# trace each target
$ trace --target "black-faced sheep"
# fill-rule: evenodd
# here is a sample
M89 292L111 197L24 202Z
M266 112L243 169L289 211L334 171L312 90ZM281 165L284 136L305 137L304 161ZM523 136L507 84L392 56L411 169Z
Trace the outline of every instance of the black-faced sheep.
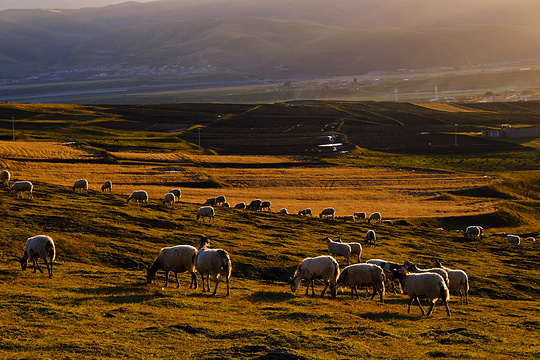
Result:
M0 172L0 181L4 186L9 187L9 183L11 176L10 172L8 170L4 170Z
M205 219L205 218L209 218L209 221L215 222L215 212L213 207L209 206L204 206L199 208L197 214L196 218L198 221L200 217L204 223Z
M230 203L226 202L225 201L222 205L222 207L230 208Z
M19 260L23 271L26 269L29 260L33 262L33 269L35 274L37 268L43 274L43 270L39 267L38 260L41 259L46 264L49 278L52 278L53 274L53 265L56 256L55 245L51 237L44 235L38 235L27 239L23 257ZM50 266L47 260L47 256L50 260Z
M371 214L368 219L368 223L370 223L372 220L380 223L382 219L380 212L375 212Z
M285 208L281 208L279 211L280 214L289 214L288 210Z
M354 215L344 215L346 216L342 216L341 219L345 221L350 221L354 222L355 220L355 219Z
M355 294L357 298L359 298L357 288L360 287L372 286L373 290L371 301L378 292L380 295L380 302L384 302L383 298L385 291L384 281L386 278L383 269L376 265L372 264L355 264L345 267L342 271L337 281L336 287L338 291L340 286L347 286L351 287L351 299Z
M511 245L515 246L519 246L521 241L521 240L520 236L516 235L507 235L507 242Z
M169 192L169 193L164 194L164 196L162 200L162 203L164 207L166 206L174 209L176 196L172 193Z
M208 198L203 205L214 206L216 206L217 203L216 198Z
M466 298L466 303L468 306L469 302L468 298L469 284L468 277L465 271L457 269L453 269L443 266L440 260L435 260L432 265L433 268L442 268L447 272L449 281L449 290L454 291L459 293L460 297L460 302L463 306L463 292Z
M347 265L350 265L351 248L348 244L335 241L333 241L330 237L326 237L322 240L327 243L328 250L331 256L336 257L337 255L346 257L347 261Z
M226 197L224 195L220 195L216 197L216 201L215 205L217 206L218 205L223 205L226 201Z
M161 270L165 271L165 283L164 287L167 287L169 279L169 273L170 271L174 272L178 289L180 285L178 278L178 273L190 272L191 276L191 281L190 288L198 289L195 265L195 261L197 253L197 249L195 247L188 245L178 245L176 246L162 248L151 266L147 267L147 283L151 283L154 278L157 271Z
M108 180L106 180L102 186L101 189L102 192L107 192L105 191L112 192L112 181Z
M200 236L200 247L197 253L195 263L196 271L201 274L201 276L203 283L203 293L207 289L210 293L209 278L210 274L214 278L216 283L214 291L212 295L216 294L219 282L220 275L226 276L227 292L226 296L230 296L230 287L229 282L232 270L232 266L229 254L225 250L219 249L209 249L209 245L210 243L208 237ZM207 287L205 289L205 275L206 277L206 283Z
M376 241L376 235L374 231L375 230L368 230L366 234L365 243L367 245L375 245Z
M302 210L301 209L298 213L298 215L306 216L308 215L312 216L312 212L311 208L305 208L307 209Z
M319 215L320 218L332 216L336 215L335 214L335 209L333 208L326 208L322 210L322 211Z
M312 296L315 296L314 287L314 279L323 279L325 283L325 286L321 294L322 298L330 286L331 296L336 297L336 289L335 284L340 273L337 261L332 256L319 256L312 258L305 258L298 266L292 278L289 279L289 283L291 287L291 291L295 293L301 281L304 280L307 282L305 296L308 296L310 285L312 290Z
M137 206L139 206L144 203L148 204L148 195L146 191L144 190L137 190L132 192L132 194L127 197L127 201L126 204L128 204L131 200L135 200L137 204Z
M84 191L86 194L88 191L88 181L85 179L78 179L80 180L76 180L73 186L73 191L76 192L80 192Z
M25 192L29 192L29 199L33 199L33 184L29 181L16 181L11 187L9 191L9 193L16 192L17 194L17 198L21 197L22 199L23 197L23 193Z

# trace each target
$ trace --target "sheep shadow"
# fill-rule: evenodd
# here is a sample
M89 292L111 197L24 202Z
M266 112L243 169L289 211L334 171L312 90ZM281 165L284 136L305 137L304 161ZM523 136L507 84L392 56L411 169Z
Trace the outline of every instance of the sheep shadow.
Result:
M294 294L286 292L278 291L256 291L247 297L249 301L256 303L276 303L288 301L294 298Z

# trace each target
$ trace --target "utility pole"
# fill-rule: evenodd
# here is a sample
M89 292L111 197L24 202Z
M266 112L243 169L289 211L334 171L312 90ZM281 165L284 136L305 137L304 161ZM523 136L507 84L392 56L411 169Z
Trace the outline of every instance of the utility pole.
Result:
M398 102L398 90L396 87L394 91L395 102Z
M457 128L458 124L456 122L455 127L455 144L453 145L457 146L458 145L457 138Z

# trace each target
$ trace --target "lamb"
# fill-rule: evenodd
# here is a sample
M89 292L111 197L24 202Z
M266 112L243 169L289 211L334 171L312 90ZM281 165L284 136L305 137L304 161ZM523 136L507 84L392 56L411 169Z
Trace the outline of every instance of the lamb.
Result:
M262 210L267 209L269 211L271 211L270 206L271 208L271 202L269 201L262 201L258 209L259 210L264 211Z
M335 209L333 208L326 208L322 210L322 211L319 215L320 218L331 216L334 216L335 214Z
M217 203L216 198L208 198L204 204L202 205L215 206L216 206Z
M371 214L368 219L368 223L370 223L371 220L376 221L380 223L382 219L382 217L380 213L379 212L375 212Z
M112 182L110 180L106 180L102 186L101 189L102 192L109 191L107 192L112 192Z
M281 208L279 211L279 213L284 214L289 214L287 209L285 208Z
M229 254L225 250L219 249L209 249L209 245L210 243L208 237L204 236L200 236L200 247L196 255L195 264L196 271L200 273L203 283L203 292L206 292L205 283L205 275L208 292L210 292L209 279L210 274L214 278L216 283L214 291L212 295L216 295L217 289L220 281L218 276L223 275L226 277L227 289L226 297L230 295L230 290L229 281L231 274L232 266Z
M306 216L308 215L312 216L312 212L311 208L307 208L298 212L298 215Z
M481 240L483 236L483 228L480 226L468 226L465 231L464 233L464 237L469 239L472 240L476 237L477 237Z
M446 308L447 314L450 317L450 311L448 305L449 295L449 291L443 279L439 274L431 273L418 273L412 274L403 269L399 270L393 270L390 280L399 279L403 292L410 297L408 304L408 313L410 313L410 309L413 301L416 300L421 310L423 316L425 312L420 303L419 298L427 298L431 304L430 308L428 311L427 316L431 315L436 301L440 298Z
M366 213L364 212L356 212L358 213L354 213L354 216L360 220L364 221L366 218Z
M197 249L195 247L188 245L178 245L171 247L165 247L160 250L159 254L153 262L152 265L147 267L147 283L150 284L154 278L157 271L161 270L165 271L165 283L164 287L167 287L169 279L169 273L170 271L174 272L178 289L180 285L178 278L178 273L188 272L191 273L191 281L190 288L198 289L195 265L195 261L197 253Z
M139 206L143 203L148 203L148 195L146 191L144 190L137 190L132 192L132 194L128 196L126 204L130 202L132 199L136 201L137 205L138 206Z
M200 220L198 219L202 217L202 219L203 223L206 217L209 218L209 221L215 222L215 215L214 208L210 206L203 206L198 209L196 220Z
M365 243L367 245L375 245L376 239L376 235L374 231L375 230L368 230L366 234Z
M9 171L8 170L4 170L0 172L0 180L4 186L9 187L9 181L11 177L11 175Z
M73 191L81 192L81 194L84 189L85 193L89 192L88 191L88 181L85 179L78 179L80 180L76 180L73 186Z
M217 206L218 205L223 205L226 201L226 199L224 195L220 195L216 197L216 201L215 205Z
M370 259L365 263L369 264L373 264L377 265L382 268L385 273L386 277L390 284L390 285L395 295L396 291L395 287L394 282L389 280L393 270L401 269L402 265L397 263L379 259Z
M258 210L260 208L262 201L259 199L255 199L257 200L252 200L249 205L246 206L246 209L249 210Z
M29 191L29 199L33 199L33 192L32 194L33 188L33 184L29 181L16 181L11 187L9 191L10 195L12 191L17 193L17 198L21 197L22 199L23 195L23 192Z
M325 285L320 297L324 296L329 287L333 299L336 295L336 287L335 285L340 273L339 265L333 257L325 255L327 256L322 256L305 258L298 266L292 278L289 279L289 283L291 287L291 291L295 293L302 279L303 280L307 281L305 296L309 296L308 293L311 284L312 296L315 296L314 287L314 279L324 279Z
M383 297L385 292L384 280L386 279L383 269L374 264L355 264L345 267L337 280L336 289L338 290L340 286L347 286L351 287L351 300L355 294L358 299L359 299L357 288L371 285L373 289L373 292L370 300L372 300L378 292L379 293L381 303L384 303Z
M165 194L162 200L163 206L165 206L170 207L174 209L174 206L176 197L172 192L171 194L170 192Z
M29 260L33 261L33 272L36 273L36 268L42 273L44 271L39 267L38 260L41 258L46 265L48 272L49 278L52 278L53 274L53 265L56 256L55 245L51 237L44 235L38 235L27 239L25 246L24 256L19 260L23 271L26 269ZM47 256L50 260L50 266L47 260Z
M181 190L179 189L172 189L168 192L174 194L175 198L175 202L180 200L181 194Z
M440 275L443 279L447 288L449 285L449 277L447 271L441 268L437 267L432 268L428 269L421 269L417 267L417 265L407 260L407 262L406 260L402 266L402 268L403 268L409 272L414 273L436 273Z
M362 252L362 246L360 243L356 242L349 242L345 244L347 244L350 246L351 250L351 255L356 255L358 260L358 263L360 263L361 256ZM336 242L342 243L342 239L340 238L338 238Z
M521 245L520 244L520 240L521 240L519 236L517 235L507 235L507 242L512 245L517 246Z
M239 202L241 203L237 203L234 207L236 209L245 209L246 207L245 203L243 202Z
M329 237L326 237L322 240L327 243L328 250L330 254L330 255L335 256L334 257L338 255L343 256L347 258L347 265L350 265L351 248L350 245L349 245L345 243L335 242Z
M469 285L468 277L465 271L457 269L453 269L449 268L443 266L440 260L435 260L432 265L433 268L441 268L447 271L449 282L449 290L455 291L459 293L461 305L463 305L463 293L465 294L467 306L469 303L468 297Z

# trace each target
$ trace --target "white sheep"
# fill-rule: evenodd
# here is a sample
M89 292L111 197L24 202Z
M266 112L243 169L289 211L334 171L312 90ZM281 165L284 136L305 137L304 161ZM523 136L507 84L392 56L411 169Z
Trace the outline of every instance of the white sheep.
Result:
M12 191L17 193L17 198L21 197L22 199L23 195L23 192L29 192L29 199L33 199L33 184L29 181L16 181L11 187L9 191L10 195Z
M425 312L420 303L420 298L427 298L431 304L430 308L428 311L427 316L431 315L436 301L440 298L446 308L447 314L450 317L450 311L448 305L449 295L449 291L443 279L439 274L433 273L410 273L403 269L399 270L394 270L391 276L391 280L399 279L404 294L409 295L410 299L408 303L408 313L410 313L411 306L413 301L416 300L421 310L423 316Z
M176 196L172 193L169 192L169 193L164 194L164 196L162 200L163 206L165 206L170 207L174 209Z
M224 195L220 195L216 197L216 201L215 205L217 206L218 205L223 205L226 201L226 197Z
M312 258L305 258L298 266L292 278L289 279L289 283L291 287L291 291L295 293L301 281L306 280L307 284L305 296L308 296L309 289L311 284L312 296L315 296L314 287L314 279L323 279L325 283L325 286L321 294L322 298L330 286L331 296L336 297L336 289L335 284L340 273L339 265L333 257L329 256L320 256Z
M358 299L359 299L357 288L360 287L372 286L373 290L371 301L378 292L380 295L380 301L384 303L383 297L385 293L384 281L386 277L382 268L374 264L355 264L345 267L342 271L337 281L336 288L338 291L340 286L347 286L351 287L351 300L355 294Z
M374 230L368 230L366 234L365 243L367 245L375 245L376 241L376 234Z
M236 209L244 209L246 208L246 204L243 202L239 202L241 203L237 203L234 207Z
M198 289L195 265L195 261L197 253L197 249L195 247L188 245L178 245L171 247L165 247L160 250L159 254L153 262L152 265L147 267L147 283L150 284L154 278L157 271L161 270L165 271L165 283L164 287L167 287L169 279L169 273L170 271L174 272L178 289L180 285L178 278L178 273L190 272L191 276L191 281L190 288Z
M331 216L334 216L335 214L335 209L333 208L326 208L322 210L322 211L319 215L320 218Z
M175 202L180 200L181 194L181 190L179 189L172 189L168 192L174 194L175 198Z
M307 209L302 210L301 209L298 213L298 215L306 216L308 215L312 216L312 212L311 208L305 208Z
M289 214L288 210L285 208L281 208L279 211L279 213L284 214Z
M260 208L262 201L263 200L257 199L253 200L252 200L249 205L246 206L246 209L249 210L258 210Z
M9 187L9 183L11 176L10 172L8 170L4 170L0 172L0 180L4 186Z
M264 211L262 210L267 209L269 211L271 211L271 202L269 201L262 201L258 209L259 210Z
M465 294L467 306L469 303L468 297L469 285L468 277L465 271L457 269L453 269L449 268L443 266L440 260L435 260L432 265L433 268L441 268L447 271L449 282L449 290L454 291L459 293L461 305L463 305L463 293Z
M371 220L376 221L380 223L382 219L380 212L375 212L369 215L368 222L369 224Z
M358 213L354 213L354 216L360 220L364 221L366 218L366 213L364 212L356 212Z
M148 203L148 195L146 191L144 190L136 190L132 192L132 194L127 197L127 202L125 203L129 203L131 200L135 200L137 204L137 206L139 206L143 203Z
M370 259L365 262L369 264L373 264L377 265L382 268L385 273L387 281L388 279L390 286L390 287L394 293L396 295L396 291L395 286L393 281L390 281L390 277L392 273L393 270L401 269L402 265L397 263L384 260L380 259Z
M521 239L520 236L516 235L507 235L507 242L512 245L517 246L521 245L520 244Z
M344 244L348 244L350 246L351 250L351 256L356 254L358 261L359 264L361 260L362 249L363 251L362 246L360 243L356 242L348 242ZM342 240L343 239L339 238L335 241L337 242L344 243Z
M528 237L524 240L531 242L535 242L536 241L535 237L531 236L532 237Z
M44 235L38 235L27 239L23 256L20 260L22 270L26 269L29 260L33 261L33 269L35 274L37 268L43 274L43 270L39 267L38 260L41 258L46 265L48 272L49 278L52 278L53 274L53 265L56 256L55 245L51 237ZM50 266L47 260L47 256L50 260Z
M215 222L215 212L213 207L209 206L204 206L199 208L197 214L196 219L199 220L202 216L202 220L204 223L205 218L209 218L209 221Z
M82 193L83 189L86 194L88 191L88 181L85 179L78 179L80 180L76 180L73 186L73 191L80 192Z
M322 240L327 243L328 250L330 254L331 255L335 257L338 255L343 256L347 258L347 265L350 265L351 248L348 244L339 242L334 242L330 237L326 237Z
M214 206L216 206L217 202L215 197L213 198L208 198L203 205Z
M196 271L201 274L201 276L203 283L203 293L207 289L210 293L209 278L210 274L214 278L216 283L214 291L212 295L216 294L219 282L219 276L222 275L226 277L227 291L227 296L230 296L230 287L229 282L232 270L232 266L229 254L225 250L219 249L209 249L209 241L208 237L200 236L200 247L197 253L195 263ZM205 288L205 275L206 277L206 283L207 287Z
M107 192L112 192L112 181L108 180L106 180L102 186L101 189L102 192L109 191Z
M438 267L434 267L429 269L425 269L417 268L419 267L415 264L407 260L402 266L404 269L411 273L435 273L440 275L443 279L447 287L449 287L449 277L447 272L445 269Z
M477 237L481 240L483 236L483 228L480 226L468 226L465 231L464 233L464 237L469 239L472 240L476 237Z

